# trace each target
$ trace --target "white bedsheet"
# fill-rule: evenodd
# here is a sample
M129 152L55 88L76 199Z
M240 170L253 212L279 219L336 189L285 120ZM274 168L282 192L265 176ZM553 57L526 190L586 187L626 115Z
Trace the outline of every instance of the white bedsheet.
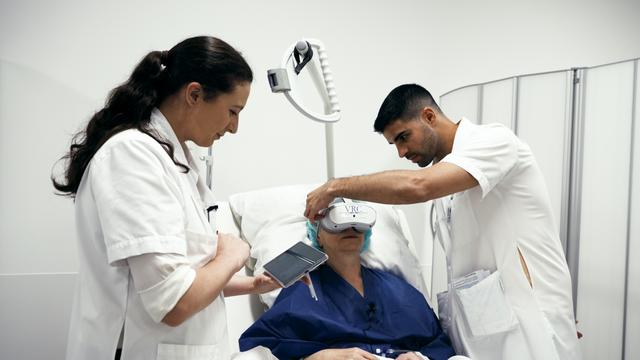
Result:
M277 360L277 358L271 354L270 349L260 346L244 352L234 354L231 360ZM449 360L472 360L465 356L457 355L456 356L450 357ZM379 356L375 356L379 359L388 359ZM429 359L427 358L423 356L424 359Z
M269 349L261 346L259 346L249 350L232 355L232 360L279 360L274 356L272 355Z

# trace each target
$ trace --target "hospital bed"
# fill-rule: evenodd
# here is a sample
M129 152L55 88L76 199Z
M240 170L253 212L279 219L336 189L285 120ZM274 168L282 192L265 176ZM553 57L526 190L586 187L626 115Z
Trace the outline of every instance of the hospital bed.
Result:
M275 187L232 195L228 200L219 202L216 219L216 226L219 231L236 234L249 243L251 247L251 256L245 267L238 272L249 275L262 272L262 266L277 255L298 241L307 241L306 236L305 219L302 215L305 207L306 194L320 184ZM425 278L418 260L410 231L404 214L401 210L389 205L374 204L377 214L377 220L373 230L370 249L362 255L363 262L369 267L390 271L404 278L421 292L430 304ZM240 296L226 298L230 345L233 353L238 351L238 338L273 302L280 290L260 295ZM256 349L249 354L241 354L241 358L254 359L268 359L268 351Z
M0 315L5 328L0 340L3 350L3 359L31 359L64 358L69 319L77 273L59 273L55 274L36 274L20 276L0 276L0 288L5 289L4 302L15 306L0 310ZM303 214L307 192L319 184L285 186L236 194L219 203L216 219L218 231L236 234L251 243L251 259L239 273L249 275L261 271L261 265L299 240L306 239ZM363 254L364 261L371 267L386 269L404 277L429 299L424 279L428 274L422 274L413 244L412 237L404 214L392 206L376 205L378 218L373 230L370 252ZM255 295L230 297L225 299L227 312L230 348L233 353L238 352L238 338L265 310L275 299L278 293L272 292L259 297ZM272 359L268 350L263 348L235 355L235 360ZM32 339L38 339L39 346L31 346Z

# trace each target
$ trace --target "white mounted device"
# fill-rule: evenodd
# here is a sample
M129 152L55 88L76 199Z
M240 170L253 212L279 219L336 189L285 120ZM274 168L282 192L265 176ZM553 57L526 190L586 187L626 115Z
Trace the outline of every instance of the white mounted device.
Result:
M273 93L283 93L287 99L300 113L313 120L325 124L326 149L327 153L327 175L329 179L334 178L333 133L332 124L340 120L340 110L335 89L324 46L319 40L311 39L303 39L291 45L285 52L280 68L267 70L268 81ZM297 77L303 70L308 71L315 86L324 104L324 113L319 113L311 110L304 104L296 87Z

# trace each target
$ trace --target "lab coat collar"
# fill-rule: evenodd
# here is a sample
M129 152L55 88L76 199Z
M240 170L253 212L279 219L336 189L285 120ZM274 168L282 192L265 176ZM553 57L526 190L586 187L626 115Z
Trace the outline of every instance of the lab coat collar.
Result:
M150 118L150 124L153 129L166 140L170 142L174 148L174 156L175 160L185 165L190 169L187 175L191 177L196 188L202 200L208 207L215 203L215 199L211 191L206 185L201 176L199 176L198 167L193 157L191 152L187 146L179 141L172 127L167 119L158 108L153 108Z
M467 133L472 130L470 129L475 126L471 121L464 117L458 122L458 127L455 134L454 138L454 142L452 148L452 154L457 149L467 136Z
M194 167L193 160L189 153L187 156L188 148L185 152L185 147L178 139L168 120L167 119L158 108L154 108L151 113L150 122L151 127L165 140L172 144L174 151L174 157L176 161L188 166L191 171Z

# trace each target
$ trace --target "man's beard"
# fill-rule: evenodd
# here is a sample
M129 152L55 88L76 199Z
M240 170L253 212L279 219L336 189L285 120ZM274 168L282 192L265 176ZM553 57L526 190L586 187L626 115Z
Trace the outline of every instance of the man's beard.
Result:
M417 165L422 168L426 167L432 163L435 157L435 149L437 145L438 141L436 135L433 130L430 130L426 128L424 130L424 136L426 140L424 147L420 150L422 150L419 154L420 158L421 158Z
M422 168L426 167L432 163L434 158L434 156L421 156L421 161L417 162L417 165Z

